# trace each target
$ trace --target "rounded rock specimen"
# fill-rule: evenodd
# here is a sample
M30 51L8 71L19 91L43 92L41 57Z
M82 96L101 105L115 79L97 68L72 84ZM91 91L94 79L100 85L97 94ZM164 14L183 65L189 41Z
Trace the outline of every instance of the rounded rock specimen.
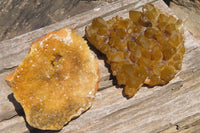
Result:
M27 122L32 126L39 129L48 130L59 130L68 122L73 118L79 116L82 112L87 110L91 106L95 96L98 87L99 77L99 72L97 63L88 46L87 45L86 41L74 32L72 28L67 27L58 31L52 32L43 37L32 44L29 53L22 62L12 74L6 78L8 85L12 87L13 92L16 99L22 106L24 110L26 117Z
M107 62L110 64L113 75L116 76L119 85L125 85L124 92L128 97L132 97L143 84L146 84L150 86L161 85L168 83L172 79L173 79L176 73L181 69L183 57L185 51L184 44L184 39L182 27L182 21L177 19L173 16L162 12L161 10L157 9L151 4L145 4L141 11L129 11L129 18L125 19L117 16L107 21L100 17L94 19L91 25L86 27L86 36L89 41L93 45L104 54L105 54L107 58Z

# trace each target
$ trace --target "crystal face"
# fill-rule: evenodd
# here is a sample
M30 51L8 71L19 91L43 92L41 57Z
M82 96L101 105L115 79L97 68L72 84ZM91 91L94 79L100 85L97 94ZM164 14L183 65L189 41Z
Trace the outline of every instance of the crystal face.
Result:
M100 17L94 19L91 25L86 27L86 36L90 43L93 45L104 54L106 55L107 61L111 67L112 73L117 79L119 85L125 85L124 92L128 97L132 97L143 84L146 84L150 86L163 85L169 82L181 68L183 57L185 51L184 44L184 39L182 27L182 22L180 19L176 19L174 16L168 15L160 10L156 8L151 4L147 4L143 6L142 11L129 11L129 18L125 19L117 16L107 21Z

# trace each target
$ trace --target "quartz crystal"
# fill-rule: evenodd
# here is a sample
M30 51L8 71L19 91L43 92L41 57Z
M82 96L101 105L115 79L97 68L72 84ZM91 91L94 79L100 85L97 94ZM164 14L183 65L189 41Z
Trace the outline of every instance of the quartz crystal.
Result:
M156 8L151 4L147 4L143 6L142 11L129 11L129 18L125 19L117 16L107 21L100 17L94 19L91 25L86 27L86 36L90 43L96 47L101 52L106 55L108 64L110 64L113 76L116 76L119 85L125 85L124 92L128 97L132 97L144 83L150 86L163 85L169 82L181 68L183 57L185 51L184 44L184 39L182 27L182 21Z

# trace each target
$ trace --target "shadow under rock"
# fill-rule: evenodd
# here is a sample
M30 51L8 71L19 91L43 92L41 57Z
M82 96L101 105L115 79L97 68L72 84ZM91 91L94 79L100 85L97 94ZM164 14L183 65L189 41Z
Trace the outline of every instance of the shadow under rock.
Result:
M27 124L27 128L28 128L30 133L57 133L62 130L42 130L32 127L31 126Z
M107 62L107 58L105 54L102 53L102 52L95 48L95 46L94 46L90 43L86 37L87 36L82 37L85 39L83 40L86 40L89 47L91 51L93 51L98 59L103 60L104 60L104 62L107 69L108 67L108 70L111 75L110 74L110 79L113 80L113 85L117 85L117 81L115 76L112 75L111 67L110 66Z
M16 100L13 93L12 93L8 95L8 98L11 103L12 103L15 108L15 110L19 116L25 116L24 111L20 103L16 101Z
M169 6L170 6L170 2L173 0L162 0Z
M107 69L108 67L108 71L110 74L110 78L108 79L112 80L113 85L118 89L124 88L125 86L124 85L120 85L117 83L117 79L116 78L112 73L111 66L107 63L107 59L106 55L105 55L97 49L94 47L96 46L94 46L90 43L86 37L87 36L82 37L85 39L83 40L86 40L89 47L96 55L98 59L103 60L104 60L104 62Z

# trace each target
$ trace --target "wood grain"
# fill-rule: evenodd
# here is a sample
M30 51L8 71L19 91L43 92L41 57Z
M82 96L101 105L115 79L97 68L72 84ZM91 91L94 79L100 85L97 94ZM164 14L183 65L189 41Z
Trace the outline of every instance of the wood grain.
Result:
M199 14L197 11L189 9L193 7L188 8L190 7L187 6L179 5L179 3L173 2L171 2L170 5L170 7L173 11L180 19L184 20L184 26L187 27L188 31L190 31L194 38L197 39L198 43L200 43L200 26L199 28L200 22L200 8L197 10L199 10Z
M199 13L200 13L200 1L198 0L174 0L172 1L178 5L180 5L188 8L193 11L195 11Z
M63 20L63 18L68 18L68 15L72 15L74 13L70 12L73 11L75 7L75 6L79 6L79 4L80 0L59 0L55 1L49 0L41 1L43 0L35 0L29 1L21 0L15 1L17 0L6 0L4 1L0 1L0 19L1 17L0 26L1 24L0 29L1 30L0 35L0 41L12 38L15 36L20 35L22 34L45 26ZM82 10L83 11L87 9L82 8L78 11Z
M122 88L118 87L115 80L110 76L109 67L105 63L103 55L94 50L94 54L97 55L101 78L99 87L94 104L91 108L79 117L68 123L62 130L58 131L62 133L79 132L134 132L138 133L142 132L146 133L165 132L186 132L199 131L200 119L200 49L200 45L196 42L191 34L185 28L185 42L186 52L184 56L183 65L182 69L171 82L163 86L157 86L150 88L144 85L132 99L126 99L122 94ZM93 17L101 16L107 19L117 15L127 17L128 15L128 11L132 9L141 10L141 6L148 2L154 3L157 7L162 9L173 15L173 12L160 0L120 0L104 6L99 7L91 11L80 14L67 20L62 21L49 26L14 38L0 43L0 114L0 132L6 133L15 132L47 132L34 129L25 123L23 111L19 104L14 99L11 89L6 84L4 78L11 73L22 60L27 53L31 43L42 36L51 31L60 29L68 25L75 29L80 35L84 36L84 26L90 24Z

